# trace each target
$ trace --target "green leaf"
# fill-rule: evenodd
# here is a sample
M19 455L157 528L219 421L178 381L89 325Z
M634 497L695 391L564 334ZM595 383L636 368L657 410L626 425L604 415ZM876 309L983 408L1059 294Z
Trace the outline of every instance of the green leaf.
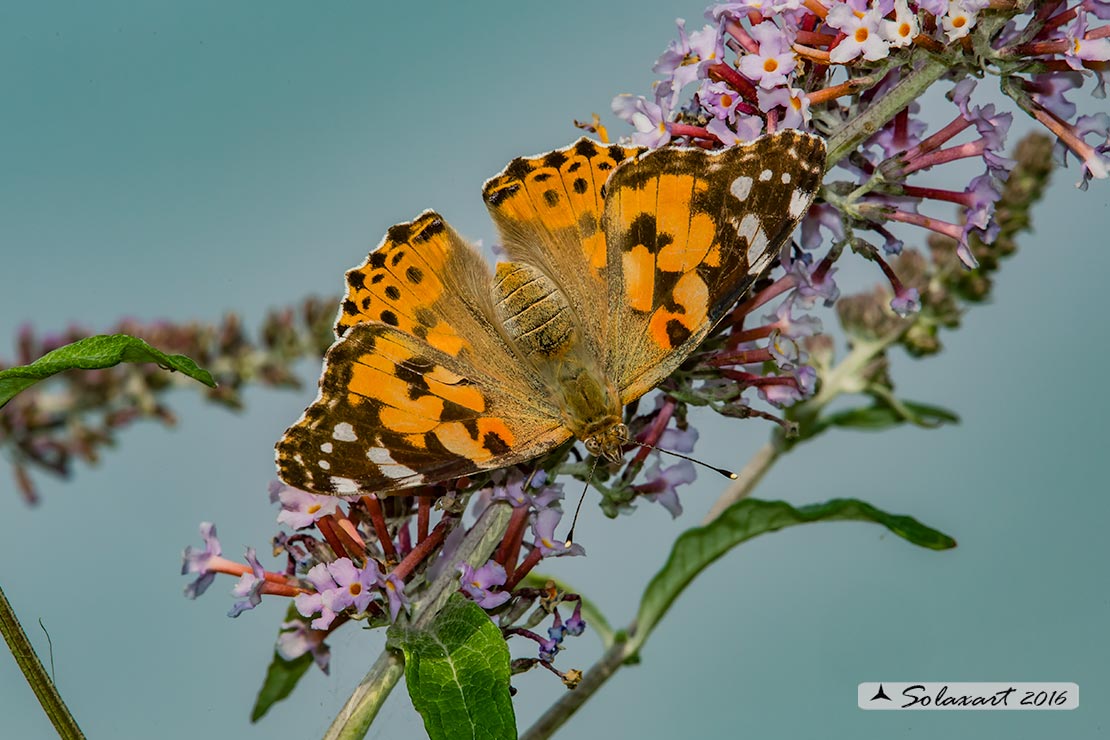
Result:
M389 630L389 643L404 652L406 684L414 706L423 718L427 733L432 740L464 738L480 738L484 740L516 739L516 722L510 695L510 655L504 638L482 607L456 593L424 630L395 626Z
M73 369L101 369L114 366L122 362L135 363L153 362L165 369L180 372L210 387L217 386L212 376L185 355L168 355L156 349L140 339L123 334L94 336L85 338L51 351L31 364L0 370L0 408L15 395L41 380L62 371Z
M256 722L266 714L273 705L289 696L298 682L314 663L312 653L306 653L291 661L284 659L276 650L250 715L251 722Z
M576 589L560 579L532 571L525 576L518 585L533 588L545 588L547 581L552 581L561 592L578 594L581 598L582 614L588 629L592 628L597 633L603 644L607 649L613 643L615 636L613 629L597 605L583 595ZM574 604L568 604L572 609Z
M635 642L640 645L687 585L705 568L738 544L764 533L776 531L790 526L814 522L843 520L873 522L884 526L892 532L914 544L938 551L957 546L954 539L907 516L889 514L856 499L840 499L796 508L784 502L746 499L735 503L709 524L688 530L678 537L666 563L647 586L639 609Z
M933 428L945 423L959 423L959 417L954 413L941 407L909 401L901 400L892 405L880 403L867 407L861 407L833 413L819 419L814 434L830 427L850 428L876 431L900 425L907 422L920 426Z

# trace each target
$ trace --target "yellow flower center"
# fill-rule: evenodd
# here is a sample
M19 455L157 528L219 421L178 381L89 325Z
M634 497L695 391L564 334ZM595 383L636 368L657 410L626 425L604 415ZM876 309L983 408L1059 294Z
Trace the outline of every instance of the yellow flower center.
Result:
M349 585L348 589L350 594L353 596L357 596L361 593L362 589L362 585L356 582Z
M725 108L730 108L733 103L732 97L724 93L720 98L720 105Z
M865 43L869 36L869 30L865 27L859 27L854 33L854 37L855 41L859 43Z
M771 73L775 72L779 68L779 64L775 58L769 58L764 61L763 67L766 72Z
M961 28L966 25L968 19L964 16L958 16L953 19L952 24L954 28Z
M898 31L899 35L903 37L908 37L912 31L911 26L908 22L904 22L899 26Z
M319 504L311 504L307 509L307 513L314 514L323 507Z

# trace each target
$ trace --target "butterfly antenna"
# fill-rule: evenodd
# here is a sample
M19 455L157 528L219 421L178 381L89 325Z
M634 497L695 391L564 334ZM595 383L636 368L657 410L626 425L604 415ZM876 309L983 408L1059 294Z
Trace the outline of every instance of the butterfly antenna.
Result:
M573 543L574 532L579 514L584 501L585 496L597 465L598 458L595 458L588 477L586 481L574 514L571 527L565 542L565 547L570 547Z
M632 440L634 444L669 455L690 461L691 462L713 471L731 480L737 479L738 475L734 472L708 464L701 460L673 451L657 447L648 443Z

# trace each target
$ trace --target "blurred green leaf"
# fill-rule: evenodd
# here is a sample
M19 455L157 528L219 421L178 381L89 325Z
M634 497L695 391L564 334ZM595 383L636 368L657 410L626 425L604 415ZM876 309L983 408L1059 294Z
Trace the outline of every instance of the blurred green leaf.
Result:
M401 649L405 657L405 678L413 705L423 718L427 733L432 740L464 738L480 738L484 740L516 739L516 722L510 695L510 655L504 638L483 608L456 593L425 629L394 627L389 632L390 645Z
M517 585L535 588L545 588L547 581L552 581L561 592L578 594L581 598L583 620L587 623L587 628L596 631L603 644L607 649L614 641L614 631L596 604L581 594L581 592L560 579L532 571ZM573 604L566 604L573 609Z
M686 531L676 540L666 564L653 578L646 588L639 610L634 640L640 645L678 596L700 572L735 546L758 535L795 525L821 521L843 520L872 522L883 525L892 532L914 544L938 551L957 546L954 539L907 516L889 514L856 499L836 499L823 503L796 508L784 502L745 499L732 505L711 523Z
M273 705L289 696L298 682L313 664L313 657L311 653L306 653L293 660L285 660L276 650L250 715L251 722L256 722L266 714Z
M810 435L811 437L831 427L849 428L876 431L908 423L930 428L939 426L945 423L959 423L959 417L954 413L941 407L899 399L892 404L880 402L868 407L860 407L832 413L818 419Z
M101 369L111 367L122 362L135 363L152 362L167 370L178 371L210 387L217 386L212 376L185 355L168 355L156 349L140 339L123 334L94 336L85 338L51 351L31 364L0 370L0 407L6 404L12 397L34 384L56 373L72 369Z

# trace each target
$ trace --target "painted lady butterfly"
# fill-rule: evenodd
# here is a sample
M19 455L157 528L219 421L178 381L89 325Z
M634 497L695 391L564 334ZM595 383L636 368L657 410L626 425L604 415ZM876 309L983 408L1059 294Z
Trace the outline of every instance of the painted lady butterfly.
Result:
M362 265L346 273L348 289L335 329L338 339L326 354L318 397L276 445L279 476L291 486L320 493L386 495L532 459L575 437L593 454L619 461L629 433L622 421L623 408L665 379L694 351L728 309L765 275L814 198L824 170L825 146L821 138L791 129L718 152L689 148L637 149L582 140L536 158L518 158L484 185L483 194L509 258L495 270L436 213L427 211L411 222L395 225Z

